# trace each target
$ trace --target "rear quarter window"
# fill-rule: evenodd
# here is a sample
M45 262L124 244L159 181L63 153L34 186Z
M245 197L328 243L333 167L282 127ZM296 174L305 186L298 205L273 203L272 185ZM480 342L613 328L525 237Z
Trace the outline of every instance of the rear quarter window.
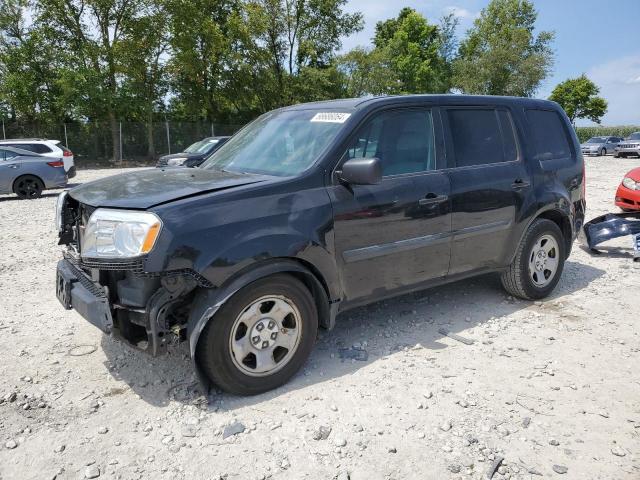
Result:
M46 145L37 143L38 144L31 144L34 152L41 154L45 153L49 153L52 152L52 149Z
M554 159L567 158L572 156L572 152L568 135L564 122L556 111L549 110L527 109L526 116L529 126L531 134L531 142L534 152L534 159L539 160L549 160Z

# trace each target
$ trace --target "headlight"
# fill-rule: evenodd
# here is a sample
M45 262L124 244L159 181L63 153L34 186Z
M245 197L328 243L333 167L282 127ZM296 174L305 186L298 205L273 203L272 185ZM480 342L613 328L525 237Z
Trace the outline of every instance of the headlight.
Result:
M169 159L166 165L173 166L178 166L183 164L187 159L186 157L182 157L178 158Z
M625 177L622 182L623 185L627 188L631 190L640 190L640 183L634 180L629 177Z
M85 229L82 239L81 252L83 257L96 258L104 257L109 258L129 258L148 253L153 247L162 227L162 222L155 214L148 212L142 212L108 209L98 209L93 212Z
M55 209L55 221L58 233L62 233L63 227L63 220L62 215L64 202L67 195L67 191L64 191L58 196Z

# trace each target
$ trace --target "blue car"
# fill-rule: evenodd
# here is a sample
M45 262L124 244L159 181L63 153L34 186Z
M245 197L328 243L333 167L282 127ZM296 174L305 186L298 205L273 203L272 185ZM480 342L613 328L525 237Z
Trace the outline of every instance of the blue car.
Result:
M0 194L15 193L20 199L32 199L39 198L45 189L63 188L67 186L68 176L64 167L64 162L62 158L58 159L40 155L19 148L0 146Z

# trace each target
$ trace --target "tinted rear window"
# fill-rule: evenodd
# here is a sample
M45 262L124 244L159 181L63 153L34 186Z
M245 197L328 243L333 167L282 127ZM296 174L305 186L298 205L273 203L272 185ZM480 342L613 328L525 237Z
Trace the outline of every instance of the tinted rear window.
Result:
M447 113L453 146L456 167L482 165L517 160L517 149L512 125L508 112L494 109L456 109L447 109Z
M31 143L16 143L14 144L5 144L3 145L19 148L40 154L45 153L50 153L52 150L47 146L43 144Z
M564 125L564 123L556 111L527 109L526 114L532 136L531 140L534 148L534 158L538 160L545 160L570 157L572 156L570 145Z

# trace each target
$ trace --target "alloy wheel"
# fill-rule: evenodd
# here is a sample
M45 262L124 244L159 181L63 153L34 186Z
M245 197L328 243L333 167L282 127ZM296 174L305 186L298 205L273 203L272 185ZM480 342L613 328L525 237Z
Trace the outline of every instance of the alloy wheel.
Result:
M556 240L552 235L544 234L534 244L529 257L529 274L533 282L537 287L542 288L548 285L554 278L558 270L559 262L559 253L560 249Z
M302 333L302 323L300 313L293 301L283 296L272 295L259 298L246 307L238 316L234 322L229 340L229 345L232 359L237 368L247 375L260 377L270 375L281 369L288 364L299 346Z

